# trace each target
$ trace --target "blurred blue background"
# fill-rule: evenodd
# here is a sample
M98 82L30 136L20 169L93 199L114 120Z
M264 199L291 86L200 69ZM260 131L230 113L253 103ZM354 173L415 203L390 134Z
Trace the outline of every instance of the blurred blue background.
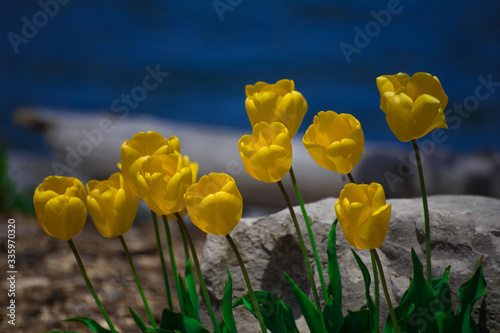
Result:
M352 113L361 121L367 141L384 140L398 141L388 128L383 112L379 108L379 96L375 83L376 77L384 74L428 72L439 77L449 98L448 115L461 118L449 132L449 138L442 146L455 151L499 150L500 136L500 2L491 0L472 3L468 1L310 1L296 0L278 1L250 0L157 1L149 0L109 1L43 0L39 2L18 0L0 2L0 27L1 41L0 66L1 140L8 139L10 147L42 151L46 148L39 135L16 127L11 120L13 111L20 106L54 107L73 110L110 110L113 101L142 83L148 65L170 74L130 111L130 116L153 115L163 118L243 128L250 128L244 107L245 85L259 81L274 82L283 78L293 79L297 88L308 101L309 109L301 129L305 130L316 113L322 110ZM480 101L475 96L480 76L496 82L489 96ZM467 118L455 112L453 106L475 101L479 102ZM26 38L26 22L40 25L31 38ZM347 58L340 48L342 42L358 49ZM377 23L372 11L388 14L393 11L383 24ZM362 40L357 31L367 31L370 36Z

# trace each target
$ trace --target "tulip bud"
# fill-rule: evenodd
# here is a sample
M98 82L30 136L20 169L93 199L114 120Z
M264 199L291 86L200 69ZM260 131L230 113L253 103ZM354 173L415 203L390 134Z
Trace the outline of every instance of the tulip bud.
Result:
M111 238L123 235L130 229L134 221L136 215L140 200L129 188L125 186L122 174L117 172L112 175L106 180L102 181L92 180L88 182L86 186L88 194L87 196L88 208L97 229L104 237Z
M254 85L247 85L245 89L246 97L245 105L250 122L253 128L258 123L263 121L268 123L279 122L283 123L289 132L290 138L294 137L298 130L308 107L305 99L299 92L295 91L294 81L290 80L280 80L274 84L270 84L263 82L258 82Z
M353 116L349 114L338 114L332 111L321 111L313 118L313 123L307 130L303 138L303 143L312 158L322 167L342 174L348 174L357 164L360 160L363 153L364 143L364 135L359 121Z
M391 213L391 205L386 203L384 188L379 183L371 183L370 185L349 183L345 185L344 189L340 193L339 198L335 204L335 209L338 220L346 239L350 245L359 249L374 249L381 246L387 234Z
M267 183L280 181L287 173L290 169L292 162L292 147L287 128L283 124L276 122L269 124L264 122L260 122L254 126L252 135L246 135L242 136L238 144L239 151L247 173L256 179Z
M379 92L381 96L380 107L386 115L387 122L391 130L400 141L404 142L420 138L424 136L435 128L448 128L445 118L444 111L448 102L448 98L444 91L438 78L427 73L418 72L411 77L404 73L399 73L395 75L386 75L378 77L376 81Z
M197 165L185 160L180 154L174 152L167 155L152 155L146 158L141 165L141 169L136 173L136 178L138 193L141 199L143 199L154 212L159 215L167 215L179 212L185 208L184 195L187 189L193 182L193 169L197 169Z
M79 233L85 224L87 217L87 213L85 189L83 185L78 179L71 177L50 176L45 179L36 189L33 196L35 210L38 222L47 234L59 239L68 241Z
M141 132L134 135L130 141L125 141L121 147L121 163L119 164L123 178L125 183L135 195L139 195L137 187L137 174L141 168L145 160L152 155L163 155L175 152L180 154L180 142L175 136L171 136L168 140L156 132L148 131L150 132Z
M226 235L230 233L240 221L243 208L243 204L242 197L232 177L226 174L220 173L212 173L202 177L197 183L190 186L184 196L188 214L193 224L203 231L209 234L220 235Z

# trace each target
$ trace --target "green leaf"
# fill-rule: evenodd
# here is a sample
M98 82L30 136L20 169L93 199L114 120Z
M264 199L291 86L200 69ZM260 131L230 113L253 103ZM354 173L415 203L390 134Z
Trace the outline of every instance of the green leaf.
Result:
M289 332L286 327L285 320L283 316L283 314L284 308L279 304L278 303L276 314L276 324L277 332L282 333L287 333Z
M177 330L181 332L188 333L208 333L210 332L194 319L184 315L180 313L174 313L168 309L164 309L162 315L160 326L161 329L173 330L173 331Z
M413 281L411 281L409 287L403 294L402 299L399 305L394 309L395 315L398 321L398 325L401 332L414 333L418 333L418 328L415 321L410 321L410 318L415 318L415 305L411 303L411 301L408 295L408 289L412 287ZM390 315L388 315L386 321L385 327L382 333L390 333L394 332L394 327Z
M364 307L358 311L349 311L348 309L348 314L345 318L344 323L339 333L354 333L371 332L370 323L372 317L368 308Z
M422 264L412 247L411 251L414 275L408 290L408 295L411 302L415 304L415 314L410 319L419 329L421 333L433 333L439 331L435 314L435 305L436 301L434 292L432 287L424 276Z
M423 267L420 261L412 249L412 256L414 271L414 277L410 282L408 289L404 292L400 303L394 310L398 323L399 328L401 332L414 333L420 333L419 326L426 326L429 320L426 313L424 312L422 317L422 309L419 310L421 315L420 317L415 302L415 293L419 294L419 285L423 285L430 286L424 277L423 272ZM393 322L388 314L384 331L384 333L390 333L394 332ZM426 289L426 295L432 300L429 302L434 302L434 296L430 295L429 289ZM435 295L435 291L431 288L432 294ZM437 330L433 323L433 329ZM438 280L436 286L441 282ZM434 321L437 322L437 316ZM411 294L414 297L410 297ZM435 302L433 307L435 308Z
M374 320L374 331L375 333L379 333L380 332L379 328L380 324L380 293L379 278L379 274L378 270L374 251L370 251L370 257L372 265L373 274L374 282L375 307L375 310L373 314Z
M370 332L378 332L379 328L374 324L379 321L376 319L377 312L375 308L375 305L371 297L370 292L371 279L370 274L367 268L363 262L357 254L351 248L351 250L362 273L364 281L365 287L365 295L370 316L369 329ZM363 314L364 316L364 311Z
M436 300L435 309L436 318L439 324L442 320L452 314L452 308L451 295L449 283L450 265L445 270L443 276L435 278L432 281L433 288Z
M323 315L325 327L328 333L338 333L344 322L344 319L341 307L337 302L334 302L332 297L330 296L326 303L323 311Z
M340 273L336 249L336 226L339 220L335 219L333 223L328 237L327 244L327 248L328 262L327 267L329 280L328 291L329 296L332 297L333 301L337 303L340 308L342 304L342 289Z
M92 332L101 333L111 333L113 332L107 329L106 329L101 326L94 320L90 318L84 317L75 317L64 320L65 321L70 321L79 322L85 324Z
M446 332L479 332L479 330L471 315L472 310L475 303L479 298L485 294L486 290L486 283L482 271L482 256L473 276L467 281L462 284L459 289L458 292L460 303L459 309L456 315L446 318L443 323Z
M181 295L178 297L182 297L183 303L182 301L183 309L181 312L185 314L187 316L194 319L199 322L200 322L199 317L197 319L193 308L189 294L186 287L185 281L179 273L179 284Z
M194 319L201 323L199 313L199 297L192 268L189 257L188 259L187 257L185 271L186 277L186 281L187 289L189 296L190 302L193 309Z
M147 333L149 332L147 327L146 325L140 316L131 308L129 308L129 310L131 313L133 318L140 329L142 333Z
M230 333L236 333L237 331L236 324L234 318L232 307L232 279L229 268L227 272L228 274L228 281L226 284L222 302L223 321L221 325L221 329L225 332Z
M285 273L284 274L286 279L291 288L294 295L301 309L302 314L303 314L307 324L312 333L327 333L321 314L310 299L305 295L291 278Z
M259 308L263 317L265 326L273 333L280 333L277 314L279 310L281 313L281 318L283 321L287 330L286 332L298 333L298 329L295 323L295 319L291 307L285 303L277 296L271 293L263 291L255 291L255 296L259 305ZM239 298L233 303L233 307L243 305L257 318L253 308L249 294L246 294Z

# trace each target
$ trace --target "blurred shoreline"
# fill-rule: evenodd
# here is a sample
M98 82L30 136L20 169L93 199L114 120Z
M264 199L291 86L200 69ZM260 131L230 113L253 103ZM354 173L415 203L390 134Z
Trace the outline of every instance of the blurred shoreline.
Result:
M243 196L246 205L273 210L285 208L277 186L260 182L250 177L245 171L236 144L245 131L208 125L196 125L151 117L140 117L120 119L108 113L69 112L50 109L18 109L13 120L20 127L38 132L51 150L53 156L26 150L9 150L9 174L20 192L31 194L36 186L47 176L56 174L76 177L85 182L91 179L106 179L111 173L119 171L117 165L120 159L120 145L138 132L152 130L168 137L175 134L181 141L181 152L200 164L199 176L213 172L225 172L234 177ZM452 153L441 147L431 134L419 140L428 194L471 194L495 197L500 197L500 152ZM403 149L400 145L387 142L366 142L362 159L353 171L354 178L360 183L378 182L384 186L388 198L404 198L420 196L417 174L411 145ZM302 145L300 132L293 141L294 157L293 167L305 202L312 202L324 198L337 196L347 181L346 177L320 167L314 162ZM287 175L282 182L293 191Z

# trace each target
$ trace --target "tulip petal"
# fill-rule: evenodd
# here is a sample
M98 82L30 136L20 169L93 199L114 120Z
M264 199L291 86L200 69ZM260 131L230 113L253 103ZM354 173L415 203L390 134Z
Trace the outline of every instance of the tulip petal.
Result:
M385 205L386 203L386 198L385 194L384 189L380 184L376 183L372 183L369 185L372 190L373 191L370 191L372 194L370 199L372 208L376 210Z
M284 148L276 145L272 145L268 147L259 150L252 160L251 164L253 173L257 176L257 179L267 183L280 181L288 172L292 163L292 156L290 152Z
M247 111L252 127L258 123L262 121L269 123L271 123L277 120L277 118L274 112L277 106L280 102L282 98L280 95L273 92L265 92L265 93L253 95L252 99L252 103L249 103L250 110L247 107ZM244 104L247 106L247 103Z
M163 200L167 209L172 213L176 213L184 209L185 207L184 195L187 189L192 183L192 172L189 167L185 167L179 172L177 172L167 184L166 189L163 196Z
M141 156L148 156L153 154L160 148L164 146L169 146L169 140L165 138L161 134L152 131L146 132L140 132L133 136L129 143L131 147L139 152Z
M391 130L401 142L405 142L413 139L413 130L416 123L413 112L414 103L410 97L403 93L385 93L382 97L380 106L386 115L387 122Z
M441 108L441 104L438 99L430 95L424 94L419 96L415 102L414 112L414 116L417 121L414 127L413 134L413 138L416 139L423 137L431 131L436 128L448 128L443 110Z
M385 197L382 186L376 183L371 183L370 185L362 184L359 185L351 183L346 185L342 191L335 205L336 213L347 241L353 246L359 249L373 249L381 246L387 234L391 211L391 205L385 205Z
M272 121L278 121L284 124L287 129L288 129L290 137L293 138L297 132L308 109L307 103L304 97L297 91L293 91L285 95L281 100L277 106L275 110L275 115L276 119Z
M382 207L374 212L372 217L362 224L360 225L359 230L360 245L363 246L357 248L364 249L372 249L379 248L382 244L386 237L388 230L390 220L391 210L391 205L389 204Z
M364 190L364 186L352 183L349 183L344 186L344 188L341 192L340 196L348 198L353 202L357 202L361 203L365 205L370 205L370 201L369 201L365 191Z
M332 120L331 127L328 133L329 133L330 142L339 141L344 138L348 137L353 130L350 128L348 120L353 115L343 114L335 116Z
M245 89L246 97L250 97L259 92L265 89L265 87L271 86L267 83L262 81L258 81L255 85L246 85Z
M336 215L344 235L346 239L351 246L355 247L353 232L352 228L351 227L345 218L342 214L342 210L340 202L340 199L336 201L335 207Z
M100 233L106 237L110 238L115 236L110 236L111 232L106 222L106 219L99 203L95 198L89 197L87 201L88 203L88 210L91 216L93 221L96 228Z
M34 199L34 205L37 216L39 220L42 215L43 217L43 211L45 206L47 202L53 198L58 196L59 194L51 190L41 191L38 187L35 192Z
M330 145L333 140L330 139L330 134L333 130L333 118L338 116L335 112L331 111L321 111L313 118L313 123L308 129L303 139L304 142L314 142L324 147Z
M350 173L357 164L361 158L363 151L362 147L358 143L351 139L342 139L341 141L337 141L333 143L325 149L323 155L323 159L330 169L338 173L345 174Z
M235 196L227 193L219 192L208 196L200 203L200 212L198 216L198 222L197 226L205 232L216 235L226 235L233 230L241 218L242 206L242 201Z
M376 82L377 87L379 92L381 96L387 92L391 92L393 93L401 91L401 85L398 79L392 75L385 75L377 77Z
M61 195L48 201L45 207L45 223L44 230L50 235L59 239L67 241L75 236L80 232L84 225L87 217L87 208L81 199L73 197L69 198Z
M437 78L428 73L418 72L413 75L410 79L408 83L407 89L407 93L412 99L412 100L416 101L418 97L424 94L430 95L436 98L440 103L442 111L443 109L444 111L448 102L448 97L445 93L440 82Z
M303 141L305 147L310 155L314 160L317 163L324 168L330 170L329 166L325 163L324 158L324 153L325 147L313 142L307 142ZM304 139L305 141L305 136Z
M235 184L234 179L226 174L216 173L212 173L201 178L198 183L189 186L184 197L186 204L186 208L193 224L203 231L207 233L218 235L227 235L237 224L241 218L243 203L241 195Z
M294 80L282 79L277 82L273 85L272 86L272 90L279 94L283 96L294 91L295 89Z

